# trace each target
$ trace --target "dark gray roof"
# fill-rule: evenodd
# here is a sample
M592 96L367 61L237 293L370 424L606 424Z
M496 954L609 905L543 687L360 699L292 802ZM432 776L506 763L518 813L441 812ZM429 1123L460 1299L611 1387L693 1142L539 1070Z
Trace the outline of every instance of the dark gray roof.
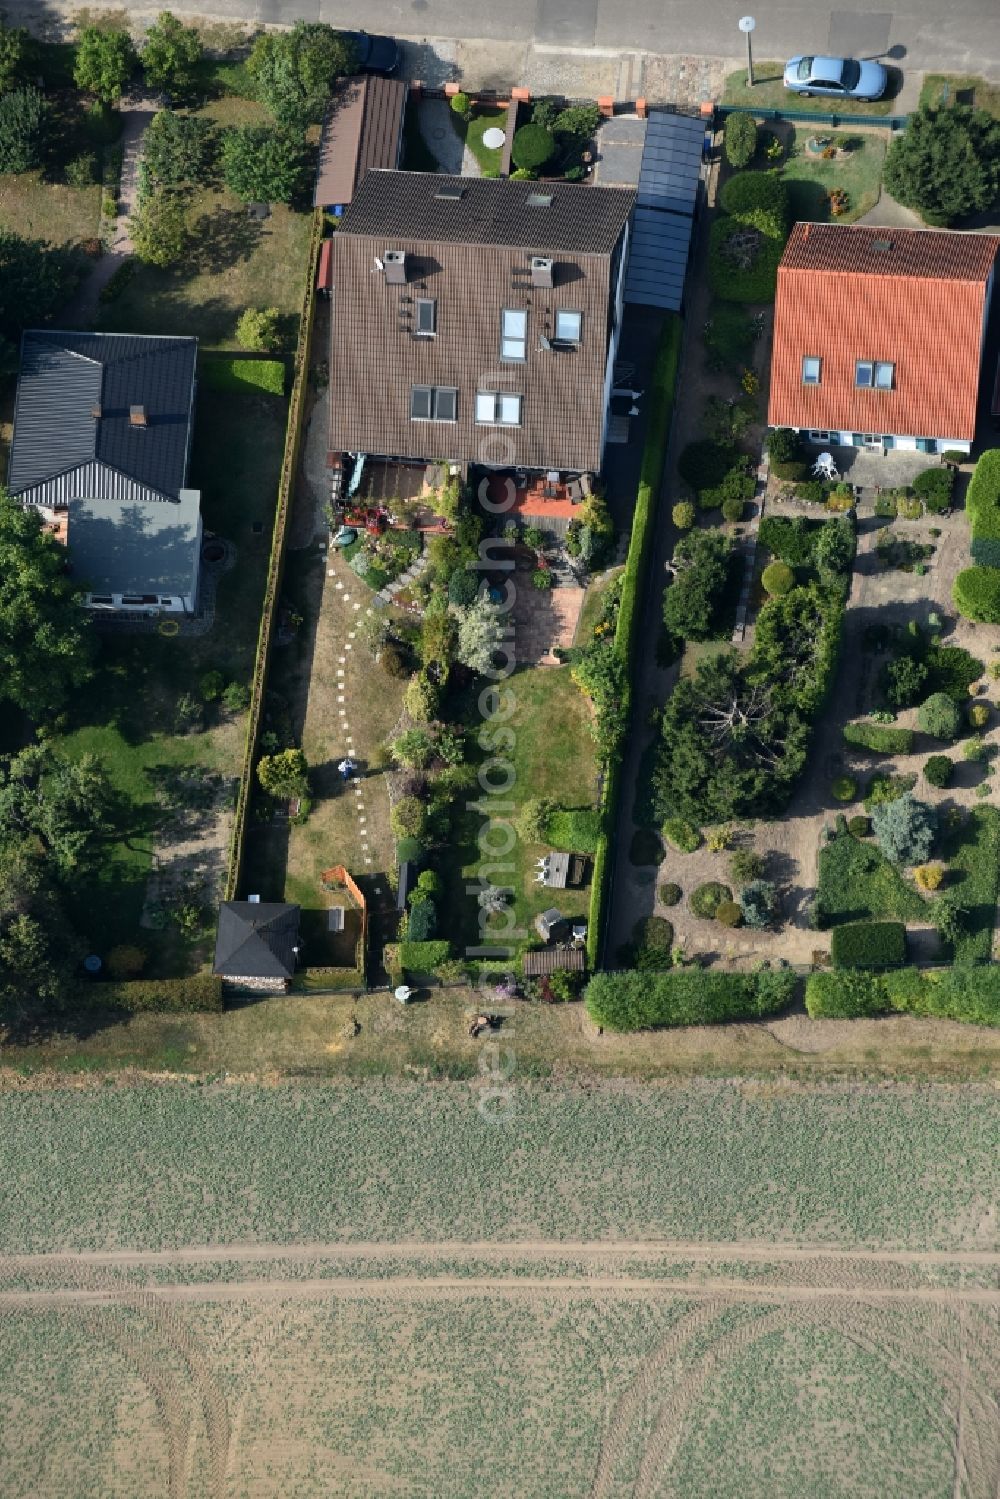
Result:
M67 541L74 579L94 593L160 594L196 596L200 537L199 491L182 490L177 501L74 498L69 505Z
M296 959L293 949L298 944L300 907L286 903L237 901L223 903L220 907L217 941L213 972L224 977L273 978L290 978L294 972Z
M634 203L634 194L626 189L569 183L463 177L376 169L367 173L340 222L339 234L386 235L388 249L393 236L441 242L603 255L613 252ZM451 190L461 197L441 196Z
M693 225L700 187L704 125L701 120L665 112L654 112L649 115L644 143L625 292L627 302L678 311L681 306Z
M63 504L81 495L90 499L176 499L186 482L198 340L191 338L44 331L24 333L8 479L8 489L26 503ZM130 406L144 406L147 424L141 428L130 425Z

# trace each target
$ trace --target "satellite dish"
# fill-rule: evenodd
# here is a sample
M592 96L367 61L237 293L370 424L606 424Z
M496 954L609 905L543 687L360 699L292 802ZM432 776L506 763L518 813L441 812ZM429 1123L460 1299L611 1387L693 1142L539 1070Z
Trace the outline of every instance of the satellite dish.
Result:
M552 342L546 335L542 334L539 337L540 348L545 351L551 351L552 347Z
M378 272L384 272L384 263L382 259L376 255L373 257L374 261L374 270Z
M743 17L739 20L739 29L745 33L751 33L755 28L755 17L747 15Z

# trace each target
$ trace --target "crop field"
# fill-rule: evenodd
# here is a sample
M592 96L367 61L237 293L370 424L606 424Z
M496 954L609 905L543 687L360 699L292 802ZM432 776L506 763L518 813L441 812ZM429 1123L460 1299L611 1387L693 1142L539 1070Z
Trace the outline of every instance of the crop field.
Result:
M477 1087L460 1084L272 1087L212 1083L4 1090L0 1118L9 1169L0 1238L0 1482L5 1498L175 1496L520 1496L531 1499L860 1495L892 1499L992 1499L1000 1472L997 1384L1000 1342L995 1166L1000 1120L996 1091L983 1087L745 1084L518 1086L511 1116L490 1116Z

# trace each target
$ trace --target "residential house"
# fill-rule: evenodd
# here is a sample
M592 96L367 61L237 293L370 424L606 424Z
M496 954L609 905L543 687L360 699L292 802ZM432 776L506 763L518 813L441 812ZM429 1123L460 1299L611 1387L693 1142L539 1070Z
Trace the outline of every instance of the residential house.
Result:
M470 465L574 474L595 473L601 466L621 319L633 192L567 183L369 171L360 184L332 242L332 319L330 371L330 452L417 462L444 460L466 472Z
M187 487L196 381L197 339L191 338L45 331L24 333L8 475L8 491L25 506L36 507L53 533L67 545L72 572L87 590L83 601L92 609L122 613L193 613L197 607L202 531L199 491Z
M300 946L300 907L282 902L261 902L257 896L245 901L223 902L220 908L213 972L233 986L264 992L284 992L288 988L295 969Z
M768 416L769 426L794 428L817 443L882 450L969 451L974 440L982 354L1000 239L994 235L799 222L792 231L778 268Z

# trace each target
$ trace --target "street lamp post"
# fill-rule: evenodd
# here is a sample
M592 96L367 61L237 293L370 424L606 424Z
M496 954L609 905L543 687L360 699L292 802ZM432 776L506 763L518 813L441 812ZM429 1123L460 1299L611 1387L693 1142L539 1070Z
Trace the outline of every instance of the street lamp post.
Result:
M752 88L754 85L751 35L755 27L755 20L753 16L746 15L739 20L739 28L746 35L747 53L747 86Z

